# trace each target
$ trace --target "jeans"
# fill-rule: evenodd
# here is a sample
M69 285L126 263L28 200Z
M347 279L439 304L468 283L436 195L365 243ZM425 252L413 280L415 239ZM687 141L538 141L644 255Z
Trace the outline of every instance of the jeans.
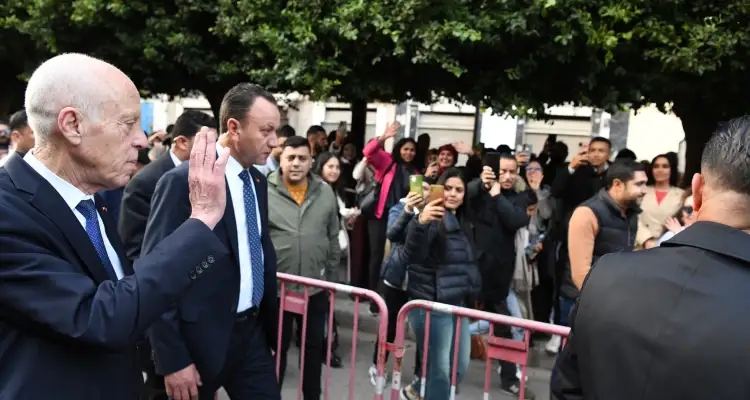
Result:
M452 315L433 311L430 319L428 353L425 394L425 400L444 400L450 397L456 327L458 318ZM467 318L461 318L461 323L456 376L456 386L460 383L467 370L470 359L470 345L469 324ZM424 335L427 309L412 309L407 316L417 338L417 347L420 352L424 350ZM417 393L420 389L421 382L417 380L413 385Z
M515 292L511 290L506 301L510 316L518 318L523 318ZM490 328L490 323L487 321L477 321L470 324L470 333L471 335L488 333ZM524 329L516 327L511 327L512 336L513 340L522 341L525 339L525 334Z
M559 306L560 312L559 319L560 325L565 326L569 326L569 320L570 314L575 303L575 299L570 299L564 296L559 296Z
M506 300L510 316L518 318L523 318L518 299L513 289L511 289ZM512 338L517 341L524 341L525 337L525 333L524 329L517 327L511 327Z

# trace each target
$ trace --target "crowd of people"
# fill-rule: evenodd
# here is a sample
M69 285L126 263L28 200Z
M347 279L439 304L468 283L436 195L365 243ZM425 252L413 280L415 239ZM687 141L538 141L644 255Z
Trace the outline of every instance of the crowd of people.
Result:
M44 62L29 79L24 109L12 115L8 128L11 150L0 164L0 363L14 367L0 370L0 395L14 399L212 399L221 386L232 399L279 399L287 365L286 355L293 342L304 352L303 398L319 399L327 346L328 294L311 288L307 305L307 330L297 314L285 313L279 326L277 272L378 290L388 309L388 342L394 340L398 312L408 300L426 300L572 327L566 347L558 337L531 336L554 355L561 351L551 384L554 399L700 399L686 389L669 386L680 380L677 367L708 359L704 365L689 367L686 378L707 383L693 393L709 394L731 363L723 352L700 358L700 346L716 339L717 327L730 320L748 328L737 297L748 282L750 211L750 118L738 118L720 128L704 150L701 175L680 177L674 152L641 163L629 149L612 156L610 140L598 136L581 145L568 161L568 147L551 136L539 154L531 154L525 146L488 149L459 142L431 149L429 134L402 138L398 122L358 150L343 127L331 132L315 124L301 137L288 125L282 126L274 96L256 84L240 83L225 94L217 119L199 111L185 111L166 131L147 136L139 127L140 95L130 79L114 66L81 54L64 54ZM418 339L429 329L429 349L419 339L416 343L414 380L400 390L402 400L451 398L454 353L458 385L469 366L472 336L488 334L490 323L415 309L407 317ZM517 364L499 361L500 391L517 397L522 392ZM746 378L723 388L724 398L747 398ZM740 355L745 347L739 329L728 329L721 336ZM523 341L523 331L494 324L492 336ZM368 379L377 385L377 342ZM680 331L698 323L702 336L686 336ZM330 365L341 367L335 336ZM289 284L286 289L302 294L304 287ZM419 379L426 352L426 380ZM459 155L468 157L464 166L457 166ZM707 311L706 305L722 305L720 310ZM656 327L635 323L640 317ZM716 269L698 269L698 261ZM526 400L536 396L526 387ZM276 380L276 357L281 367Z

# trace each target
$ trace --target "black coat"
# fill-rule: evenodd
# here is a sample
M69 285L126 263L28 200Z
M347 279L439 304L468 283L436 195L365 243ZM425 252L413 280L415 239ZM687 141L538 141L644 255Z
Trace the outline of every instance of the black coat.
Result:
M428 300L458 306L471 306L478 297L481 287L481 280L471 239L466 233L469 227L462 227L457 217L450 212L441 220L422 226L416 217L410 222L403 250L409 266L408 292L410 299Z
M750 323L747 302L750 285L750 234L728 226L710 222L697 222L657 248L643 251L608 254L600 258L588 275L570 319L572 331L567 344L558 358L552 377L551 388L553 400L605 399L610 400L669 400L750 399L750 371L747 367L750 343L747 339Z

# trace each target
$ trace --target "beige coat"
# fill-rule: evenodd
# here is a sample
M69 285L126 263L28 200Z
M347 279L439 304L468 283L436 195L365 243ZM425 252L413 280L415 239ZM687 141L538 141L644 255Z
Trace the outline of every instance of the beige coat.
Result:
M638 225L638 230L636 238L636 246L641 247L649 238L659 238L664 232L664 224L668 218L676 214L682 206L684 190L676 187L670 188L667 194L664 198L661 203L657 202L655 191L653 187L648 187L641 205L642 212L639 216Z

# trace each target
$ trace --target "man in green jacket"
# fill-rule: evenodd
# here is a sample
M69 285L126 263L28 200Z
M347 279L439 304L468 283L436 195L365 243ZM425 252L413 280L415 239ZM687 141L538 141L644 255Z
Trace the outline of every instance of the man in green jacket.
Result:
M280 168L268 175L269 231L277 254L277 271L314 279L328 280L339 265L340 251L338 239L339 225L337 200L333 189L319 178L311 174L312 154L307 139L294 135L285 141L280 158ZM328 308L328 293L311 287L307 310L307 325L305 335L305 359L303 383L304 400L320 399L322 363L325 355L324 338ZM299 315L285 313L283 318L280 381L282 385L286 366L286 355L292 336L292 320L297 319L298 326L303 326ZM287 290L303 292L304 288L298 285L286 285Z

